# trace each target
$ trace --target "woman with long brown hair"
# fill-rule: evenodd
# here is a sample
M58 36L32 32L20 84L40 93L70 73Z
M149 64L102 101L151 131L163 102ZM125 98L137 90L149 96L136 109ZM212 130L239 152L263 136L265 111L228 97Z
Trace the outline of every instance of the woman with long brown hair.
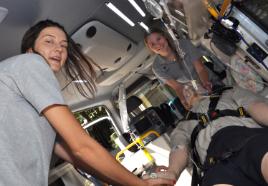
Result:
M0 120L1 124L0 137L0 144L2 149L0 154L0 158L2 162L0 168L0 185L41 186L47 186L50 160L53 150L58 156L71 163L75 166L109 183L117 185L151 185L164 184L173 185L173 180L155 179L142 180L130 173L123 167L99 144L85 132L68 107L65 103L61 94L60 88L54 74L65 68L67 74L72 80L76 79L80 79L86 82L85 88L78 85L78 90L83 96L90 97L95 94L96 88L94 83L95 73L92 66L93 62L86 58L67 34L63 27L57 23L49 20L39 22L28 30L25 35L22 42L21 50L24 54L12 57L1 62L0 65ZM62 139L62 144L55 143L56 132Z

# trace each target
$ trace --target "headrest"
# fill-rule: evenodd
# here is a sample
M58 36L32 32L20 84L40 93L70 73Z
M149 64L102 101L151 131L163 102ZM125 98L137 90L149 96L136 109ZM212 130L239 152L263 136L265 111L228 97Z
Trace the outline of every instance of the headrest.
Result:
M137 108L143 103L141 99L136 96L132 96L130 97L126 100L127 108L128 113L130 113Z

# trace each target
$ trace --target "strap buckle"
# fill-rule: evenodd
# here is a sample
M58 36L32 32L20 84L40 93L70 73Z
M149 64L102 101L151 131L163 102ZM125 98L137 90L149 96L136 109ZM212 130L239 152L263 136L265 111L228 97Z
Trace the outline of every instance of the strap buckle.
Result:
M199 117L199 123L202 124L203 127L206 127L207 122L208 124L208 119L206 115L205 114L201 114Z
M240 117L244 117L246 115L245 112L244 108L242 107L240 107L236 110L238 110Z
M216 163L216 161L214 157L209 157L208 160L209 165L215 165Z

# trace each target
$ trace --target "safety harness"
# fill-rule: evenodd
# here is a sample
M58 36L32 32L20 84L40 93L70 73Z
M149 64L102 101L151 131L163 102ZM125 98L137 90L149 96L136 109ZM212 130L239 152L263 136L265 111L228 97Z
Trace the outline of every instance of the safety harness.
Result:
M228 109L220 110L216 109L219 100L222 93L226 90L232 89L232 87L223 87L215 91L214 97L210 97L210 102L208 111L206 114L202 113L196 113L189 111L184 120L197 120L199 121L197 126L193 129L193 131L191 135L191 144L192 152L191 154L193 162L194 162L192 178L192 186L196 186L200 184L205 169L201 162L200 158L197 151L195 144L197 137L200 131L206 128L210 121L216 120L217 119L221 117L229 116L240 117L249 117L249 116L246 112L243 107L238 107L238 109L236 110ZM227 159L226 158L226 154L223 154L224 157L218 157L218 159L213 159L209 160L209 163L214 164L215 164L215 162L219 161L223 158ZM231 154L227 154L229 158Z

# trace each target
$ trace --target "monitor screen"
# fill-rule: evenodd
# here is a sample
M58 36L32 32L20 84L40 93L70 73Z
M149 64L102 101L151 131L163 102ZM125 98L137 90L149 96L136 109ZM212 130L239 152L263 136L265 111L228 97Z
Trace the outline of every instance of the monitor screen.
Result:
M153 126L150 120L145 116L142 117L138 119L140 120L136 121L136 123L134 125L138 133L141 134L143 133Z

